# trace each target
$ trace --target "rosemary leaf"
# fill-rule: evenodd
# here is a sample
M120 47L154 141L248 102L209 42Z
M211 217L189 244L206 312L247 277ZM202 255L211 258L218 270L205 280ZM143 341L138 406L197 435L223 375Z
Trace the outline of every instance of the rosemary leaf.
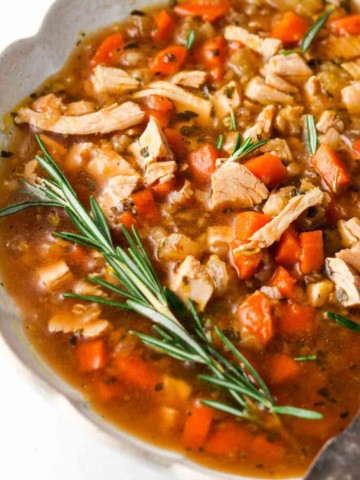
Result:
M340 315L329 312L326 312L326 317L343 326L357 333L360 333L360 324L357 323Z
M301 51L304 53L308 50L319 32L323 27L334 10L334 8L331 8L325 12L312 26L306 34L303 39L300 46L301 46Z
M320 413L303 409L293 407L289 406L276 406L274 407L273 408L273 412L279 414L283 415L292 416L299 418L311 420L319 420L323 418L323 415Z
M33 207L61 207L61 204L55 202L47 201L29 201L11 205L1 210L0 211L0 218L15 214Z
M237 124L235 114L233 110L231 110L230 115L231 126L231 130L236 132L237 128Z
M316 152L318 148L318 137L315 122L314 116L312 115L306 115L306 119L307 141L308 145L311 155L315 155Z
M314 355L302 356L298 356L293 359L298 362L307 362L316 361L317 359L317 355L313 354Z
M186 49L189 51L193 47L196 37L196 31L192 29L189 32L187 39L186 45Z
M223 148L224 140L224 136L221 134L220 134L217 140L216 146L217 150L221 150Z

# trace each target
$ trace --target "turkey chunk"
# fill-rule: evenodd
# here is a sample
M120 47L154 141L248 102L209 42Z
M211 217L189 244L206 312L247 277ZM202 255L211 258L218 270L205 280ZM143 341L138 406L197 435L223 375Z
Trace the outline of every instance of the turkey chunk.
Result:
M180 86L185 87L193 88L197 89L201 87L205 84L207 77L208 73L203 71L197 70L192 71L182 71L173 76L171 80L172 83Z
M290 148L287 141L279 138L275 138L268 141L265 145L261 147L259 151L263 153L270 152L282 159L285 163L289 163L293 158Z
M349 113L356 115L360 114L360 82L357 82L344 88L343 88L341 93L342 97L342 101L346 107Z
M356 243L350 248L342 250L336 254L336 257L339 258L347 263L360 272L360 243Z
M292 96L274 88L269 86L265 82L262 78L258 76L251 80L246 87L245 92L246 97L255 102L262 104L268 105L269 103L292 104L295 102Z
M292 85L284 79L278 75L275 74L271 72L268 72L265 77L265 82L267 85L285 93L296 93L298 92L298 88Z
M146 167L144 178L144 185L150 186L157 182L164 183L169 181L173 179L177 168L176 161L165 161L163 162L158 162L152 163Z
M211 113L212 105L210 101L193 94L178 86L166 81L158 81L150 84L145 89L135 93L134 98L141 98L153 95L163 96L170 99L184 109L189 109L199 115L199 119L208 124Z
M53 290L71 277L71 273L68 266L64 260L60 260L55 263L38 269L37 271L37 275L39 279L42 286L49 290Z
M294 186L288 186L284 187L273 193L271 193L263 208L263 213L272 217L278 215L286 206L290 200L293 196L296 190Z
M43 130L65 135L77 135L104 134L126 129L142 123L145 117L145 113L141 110L139 106L132 102L127 102L121 105L114 104L91 114L79 116L57 116L54 118L46 112L39 113L27 107L19 109L16 119L16 123L27 123L36 128Z
M220 167L212 176L212 187L211 208L214 209L231 207L240 208L251 208L259 204L268 197L269 192L264 184L260 181L245 167L237 163L231 162Z
M185 235L177 233L173 233L161 240L157 250L157 254L159 259L165 261L180 261L184 260L187 256L191 255L196 258L197 258L201 255L202 251L201 247L195 242Z
M332 110L325 110L320 116L319 120L316 125L318 131L322 133L327 133L331 128L335 128L337 131L342 132L344 129L344 122L338 116L336 111Z
M356 243L360 241L360 219L355 217L346 221L341 219L338 223L338 229L340 234L343 241L344 246L349 247L353 246Z
M241 99L239 87L235 81L232 81L216 92L213 98L213 100L216 116L221 119L228 115L239 107L241 103Z
M350 60L360 56L360 36L331 36L323 42L320 47L324 53L329 59L340 58L346 60Z
M199 311L203 311L214 292L214 286L212 280L204 266L193 256L188 256L178 268L176 268L170 280L170 287L185 303L189 299L194 303Z
M301 58L299 54L296 53L288 55L278 55L271 58L264 68L267 74L271 73L279 76L310 77L313 73L311 69L307 64L303 58Z
M98 65L94 70L91 78L94 88L97 93L105 93L114 94L120 95L126 92L137 89L140 85L140 82L136 79L131 77L127 72L123 70L118 68L106 67Z
M228 26L225 30L225 36L226 40L239 42L245 45L250 49L254 51L267 58L269 58L276 54L282 47L282 43L280 40L269 38L264 39L257 35L251 33L245 29L241 27L235 26Z
M85 337L95 337L99 335L109 328L111 324L106 320L100 319L101 311L97 305L93 304L89 306L77 305L74 306L73 312L66 311L66 312L56 314L55 316L50 319L48 326L50 332L55 333L59 332L80 334Z
M356 80L360 80L360 59L357 59L357 60L349 62L342 63L341 66L344 69Z
M215 290L215 295L220 295L224 294L227 288L229 280L229 277L226 266L226 263L221 260L217 255L211 255L207 261L205 267L213 282Z
M234 251L241 251L256 248L267 248L280 239L282 235L299 216L310 207L318 205L322 203L324 199L324 194L319 188L315 188L304 195L299 195L292 198L281 212L267 224L252 235L248 243L240 246Z
M268 138L271 134L273 129L275 116L276 116L276 107L273 105L268 105L262 110L258 116L254 125L244 132L243 138L251 137L253 141L257 141L259 137L260 138Z
M328 258L326 261L326 266L329 278L334 281L338 300L345 307L351 307L360 306L360 278L345 261L339 258Z
M152 162L161 161L170 161L174 160L174 156L168 144L165 136L156 118L151 115L148 124L144 132L139 139L140 156L137 160L138 164L143 168Z

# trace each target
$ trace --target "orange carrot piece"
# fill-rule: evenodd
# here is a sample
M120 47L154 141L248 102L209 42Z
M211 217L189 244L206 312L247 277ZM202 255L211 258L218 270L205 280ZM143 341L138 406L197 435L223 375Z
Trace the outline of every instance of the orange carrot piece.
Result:
M199 401L195 401L189 413L185 423L183 434L183 443L186 448L197 449L203 446L210 431L210 430L214 415L214 410L211 408L201 404Z
M157 384L161 381L161 377L159 373L151 364L146 362L139 356L134 354L126 355L124 353L120 353L114 357L112 366L112 370L120 380L124 381L124 382L145 390L149 390L154 389Z
M273 38L277 38L283 42L285 46L300 42L308 31L309 27L308 23L303 19L294 13L292 12L285 12L279 22L275 24L272 30L271 35Z
M174 8L175 12L180 16L200 16L204 22L205 21L213 22L219 18L225 15L229 10L231 6L230 2L226 0L196 0L191 2L185 3L178 5Z
M70 257L71 262L81 268L85 267L89 259L89 251L84 247L80 245L76 244L74 244L71 248L69 255Z
M186 59L187 55L187 51L186 47L182 46L175 45L166 48L157 54L151 63L150 69L154 73L166 75L172 75L178 72Z
M164 128L168 127L174 110L174 106L171 101L164 97L153 95L152 96L146 97L142 108L147 114L155 117L158 121L161 127Z
M273 462L280 463L284 458L286 451L284 445L278 442L274 442L269 440L266 435L261 434L256 437L251 443L251 450L255 453L258 458L262 458L266 462Z
M293 380L300 375L301 371L301 367L295 360L288 356L284 354L278 354L271 357L268 361L267 365L269 382L274 385L286 383Z
M177 129L173 128L166 128L164 132L166 138L172 151L175 155L178 158L182 158L186 156L188 152L188 149L180 133Z
M358 140L357 140L353 143L352 147L355 153L359 155L360 155L360 139Z
M354 14L335 20L330 23L330 27L335 34L340 36L341 35L360 35L360 14Z
M277 245L275 255L275 260L280 264L286 266L291 266L295 264L299 261L300 255L300 243L297 235L291 226L287 231L285 231Z
M312 162L316 170L330 189L335 193L339 190L346 187L349 183L350 179L348 171L346 166L337 153L332 148L323 143L312 158Z
M247 168L261 181L268 187L272 187L286 180L287 176L287 170L280 159L276 156L270 153L264 153L266 154L248 161L243 165Z
M176 185L176 181L174 177L173 179L169 180L170 181L159 183L158 181L156 184L152 185L151 190L155 197L161 199L165 198L170 193L174 190Z
M92 59L93 65L106 64L110 64L113 62L115 53L122 49L124 45L124 39L122 34L114 34L107 37L102 43L99 47Z
M211 434L205 445L205 451L215 455L225 455L234 454L247 449L252 439L251 435L243 428L231 421L225 421L219 425L213 434Z
M318 230L319 231L305 232L300 234L300 243L301 247L300 262L300 269L303 274L308 274L316 272L320 270L323 265L324 261L323 236L322 231Z
M135 193L131 195L130 199L134 202L136 209L138 216L149 223L156 223L159 219L159 212L155 202L152 194L150 190L146 189Z
M294 299L296 296L296 279L293 278L286 269L279 265L276 270L269 283L269 286L277 287L281 295L289 299Z
M119 217L116 222L117 224L121 224L130 231L133 226L136 228L139 226L137 221L133 214L130 212L123 212Z
M168 14L166 10L161 10L163 11L158 12L154 20L155 24L155 28L152 32L152 38L156 41L161 41L166 40L173 35L175 26L175 22L173 18Z
M252 211L239 213L236 217L236 224L235 228L236 238L242 242L247 242L255 232L264 226L271 221L271 218L267 215Z
M263 257L262 252L246 253L248 252L237 252L233 251L243 242L236 241L231 243L230 256L231 262L241 280L247 280L251 278L259 267L261 263Z
M207 40L203 45L201 51L201 60L205 65L209 71L212 79L216 81L220 80L223 77L224 69L225 45L223 37L219 36L212 39Z
M88 373L97 371L101 369L106 365L107 361L107 357L105 344L102 339L100 339L77 344L76 352L79 370L82 372L86 372Z
M203 183L210 183L212 174L216 171L216 161L219 156L217 149L213 145L209 144L205 144L197 150L193 152L189 155L187 160L189 168L190 175L197 181Z
M248 297L246 301L239 307L238 312L239 327L242 337L246 340L249 345L262 348L266 346L266 344L270 342L274 335L273 319L270 299L266 295L259 291L258 291Z
M311 333L315 330L316 326L315 320L316 312L312 306L296 304L298 303L289 302L286 304L279 305L279 317L277 323L277 328L279 333L292 334L304 334Z

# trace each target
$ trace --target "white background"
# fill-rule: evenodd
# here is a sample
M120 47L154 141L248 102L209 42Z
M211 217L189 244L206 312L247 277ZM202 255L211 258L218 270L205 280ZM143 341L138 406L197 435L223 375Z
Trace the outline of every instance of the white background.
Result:
M72 420L32 389L14 369L7 359L0 357L0 480L141 480L157 480L161 477L138 465L134 466L126 456L103 445L83 432L77 425L73 425ZM53 0L1 0L0 51L16 39L30 36L36 33L46 11Z

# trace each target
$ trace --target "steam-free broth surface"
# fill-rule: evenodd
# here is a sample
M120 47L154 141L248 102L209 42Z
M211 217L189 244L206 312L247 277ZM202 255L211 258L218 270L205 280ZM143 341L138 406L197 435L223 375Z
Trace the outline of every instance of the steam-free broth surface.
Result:
M97 199L109 225L114 246L128 245L121 226L137 230L162 287L167 286L186 306L189 299L200 318L204 338L196 332L195 316L169 300L170 309L196 343L208 353L215 364L172 357L169 352L147 346L133 331L162 339L153 322L136 312L111 306L109 302L126 302L121 295L87 279L99 279L124 289L102 249L76 244L55 234L78 231L65 208L38 206L0 220L1 281L22 312L26 334L44 359L71 384L80 389L96 411L116 425L152 443L181 452L198 463L218 470L264 478L285 478L302 475L326 441L346 428L359 409L360 391L359 364L360 249L359 138L359 83L360 33L358 17L340 6L330 11L323 1L270 2L200 0L135 11L125 20L94 34L82 34L66 66L5 117L10 141L2 150L2 206L34 199L33 188L48 188L43 179L54 180L37 162L36 155L44 156L34 134L67 177L83 206L89 210L91 196ZM245 372L247 383L244 406L229 387L198 377L214 373L218 381L224 373ZM256 369L271 394L223 343L216 326ZM271 413L274 405L295 407L311 413L291 416ZM246 413L244 418L201 403L204 398ZM323 28L315 29L313 24L325 14ZM63 296L70 291L79 298Z

